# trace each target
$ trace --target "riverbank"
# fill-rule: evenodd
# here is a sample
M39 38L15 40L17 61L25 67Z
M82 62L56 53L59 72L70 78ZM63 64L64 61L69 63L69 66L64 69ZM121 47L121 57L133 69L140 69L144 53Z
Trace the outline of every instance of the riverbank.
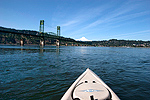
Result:
M125 46L94 46L90 45L92 46L82 45L74 45L73 46L77 46L88 47L113 47L126 48L150 48L150 47L140 47L136 46L138 47ZM20 46L22 45L16 44L0 44L0 45L7 46ZM24 44L24 46L39 46L41 45L35 44ZM50 45L44 45L47 46L57 46L54 44ZM62 46L67 46L65 45L59 45ZM68 46L72 46L72 45L66 45Z

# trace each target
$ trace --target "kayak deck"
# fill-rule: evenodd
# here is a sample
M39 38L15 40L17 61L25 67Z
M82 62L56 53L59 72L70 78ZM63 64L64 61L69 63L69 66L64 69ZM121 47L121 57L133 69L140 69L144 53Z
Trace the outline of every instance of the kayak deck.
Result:
M76 86L73 92L73 98L79 98L85 100L89 100L91 97L96 99L97 98L102 99L106 100L104 99L110 99L110 96L112 95L110 95L108 90L91 74L93 73L87 73L80 81Z
M103 81L92 71L88 68L83 74L79 76L79 77L71 86L64 95L61 100L120 100L117 96Z

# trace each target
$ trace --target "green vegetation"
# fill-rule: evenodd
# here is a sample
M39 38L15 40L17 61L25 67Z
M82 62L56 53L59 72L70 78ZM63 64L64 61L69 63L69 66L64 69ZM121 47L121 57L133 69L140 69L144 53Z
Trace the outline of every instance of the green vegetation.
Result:
M99 41L85 42L88 43L94 46L110 47L150 47L150 41L145 41L137 40L139 41L133 40L122 40L112 39L110 40L106 41L108 40Z

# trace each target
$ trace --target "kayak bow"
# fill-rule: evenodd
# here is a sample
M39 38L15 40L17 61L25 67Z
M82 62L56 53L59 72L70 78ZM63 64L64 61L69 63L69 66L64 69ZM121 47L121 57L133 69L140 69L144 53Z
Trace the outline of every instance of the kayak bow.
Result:
M79 77L71 86L64 95L61 99L62 100L120 100L116 94L99 78L95 73L88 68L87 68L85 72L79 76Z

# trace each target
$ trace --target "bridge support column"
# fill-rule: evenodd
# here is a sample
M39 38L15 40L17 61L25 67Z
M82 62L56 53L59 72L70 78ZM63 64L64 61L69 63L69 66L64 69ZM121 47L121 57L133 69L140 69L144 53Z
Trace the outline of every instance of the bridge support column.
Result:
M45 45L44 40L40 40L40 46L44 46Z
M56 46L60 46L59 40L57 38L56 42Z
M65 45L66 46L68 46L67 42Z
M24 42L22 38L20 41L20 45L23 46L24 44Z

